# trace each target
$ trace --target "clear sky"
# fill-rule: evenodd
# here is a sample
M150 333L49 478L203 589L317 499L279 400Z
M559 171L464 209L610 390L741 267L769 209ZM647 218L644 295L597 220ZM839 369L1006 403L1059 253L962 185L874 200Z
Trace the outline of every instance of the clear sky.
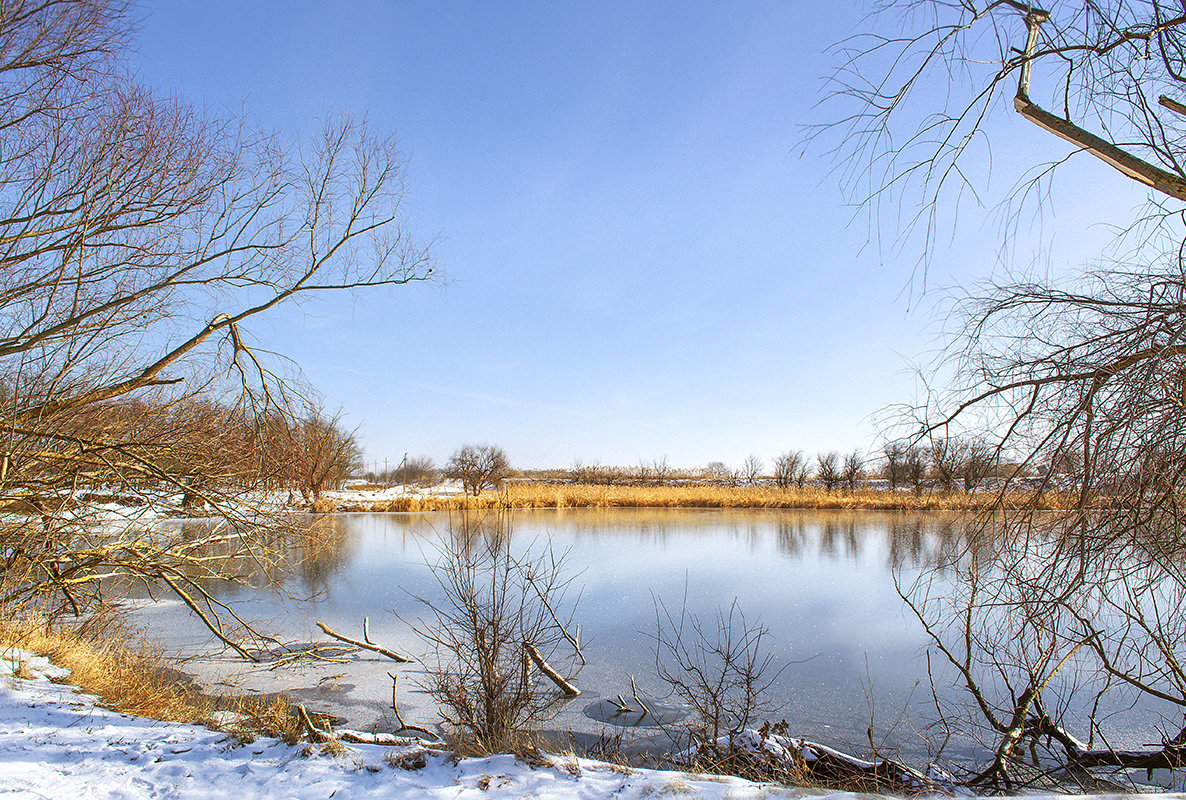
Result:
M427 453L441 462L461 443L500 443L517 467L565 466L573 463L632 464L665 456L677 467L722 460L735 466L747 455L873 446L875 411L915 396L910 363L927 359L935 343L931 317L908 308L913 257L890 258L867 246L864 223L843 202L832 163L819 147L802 151L803 126L825 116L815 108L830 61L824 50L862 25L864 7L854 2L463 2L145 1L139 9L138 69L144 81L214 110L246 108L257 124L293 135L315 131L329 112L366 115L374 129L396 131L407 159L409 223L418 237L431 240L447 282L328 299L284 311L254 332L291 357L358 433L371 460ZM985 274L991 251L936 258L929 280L937 285Z

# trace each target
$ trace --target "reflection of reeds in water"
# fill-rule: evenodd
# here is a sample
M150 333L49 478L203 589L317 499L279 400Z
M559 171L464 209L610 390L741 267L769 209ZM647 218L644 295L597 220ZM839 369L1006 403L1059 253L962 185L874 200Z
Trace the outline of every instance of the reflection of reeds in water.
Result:
M508 485L496 493L488 493L477 496L410 496L364 504L326 502L314 508L320 512L348 511L403 512L506 508L574 508L578 507L687 508L776 508L875 510L960 510L983 509L1001 505L1010 506L1035 505L1033 495L1017 492L1003 498L999 493L914 493L867 490L829 492L815 487L781 489L767 486L733 487L706 485L660 486L612 486L581 484L524 483ZM1036 501L1043 508L1064 506L1061 497L1048 493Z

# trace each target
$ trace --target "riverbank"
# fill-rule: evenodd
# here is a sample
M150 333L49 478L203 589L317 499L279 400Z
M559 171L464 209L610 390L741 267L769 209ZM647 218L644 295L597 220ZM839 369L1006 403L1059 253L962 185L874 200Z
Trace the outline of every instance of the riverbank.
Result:
M530 797L542 800L627 800L674 795L707 800L817 797L856 798L854 794L759 784L737 778L648 769L635 769L568 755L541 755L528 764L507 754L468 759L412 744L396 747L360 744L337 750L263 736L253 737L193 724L163 721L111 711L67 681L71 673L27 649L0 648L0 793L17 798L117 797L132 800L143 798L232 798L239 800L330 797L407 799L480 797L495 800Z
M925 491L921 493L873 488L827 490L814 486L784 488L762 485L738 487L703 484L649 486L522 482L506 484L503 488L473 496L424 490L403 493L399 488L382 490L348 490L328 493L311 505L314 513L385 512L407 512L502 509L629 508L819 509L931 511L978 511L1004 506L1046 509L1065 507L1072 499L1050 491L1037 498L1029 491L995 492L951 492Z

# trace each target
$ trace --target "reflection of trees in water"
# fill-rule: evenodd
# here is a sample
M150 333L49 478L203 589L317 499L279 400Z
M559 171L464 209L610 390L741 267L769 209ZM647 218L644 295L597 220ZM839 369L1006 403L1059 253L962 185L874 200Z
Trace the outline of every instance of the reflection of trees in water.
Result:
M888 567L921 566L952 563L968 535L969 520L953 514L819 510L729 509L673 509L582 508L535 511L489 511L453 512L445 529L441 531L437 514L406 514L385 516L384 522L418 538L431 539L451 530L453 536L473 536L464 532L482 525L486 515L498 513L504 518L497 528L510 537L514 523L528 529L562 530L575 540L612 537L632 539L641 544L671 545L693 538L722 537L754 552L772 543L782 555L794 559L813 557L858 560L872 548L884 545Z
M304 591L310 594L317 594L328 590L333 577L354 559L355 543L344 518L334 515L319 515L311 520L311 524L292 540L287 551L290 555L292 567L299 573Z
M1180 765L1185 754L1186 730L1180 732L1186 699L1186 617L1180 612L1186 602L1186 545L1180 540L1108 536L1108 509L1067 525L1067 515L1020 514L967 526L958 545L946 552L943 560L909 580L899 575L901 593L932 639L930 649L962 694L944 696L939 708L945 730L956 730L985 743L995 758L982 778L988 783L1016 780L1017 756L1024 748L1027 759L1048 769ZM1138 755L1116 752L1160 741L1162 748Z
M218 535L226 530L226 521L203 519L164 524L155 531L146 532L144 536L165 538L186 552L187 558L171 566L173 573L216 598L225 598L247 589L273 588L288 593L299 591L304 594L313 595L328 589L334 576L353 559L354 545L344 518L329 515L292 519L289 525L252 530L250 538ZM153 581L124 578L104 581L103 590L108 596L140 598L165 596L169 593Z
M843 558L858 561L871 545L884 543L887 556L887 568L939 566L951 563L960 550L960 545L967 537L965 526L958 520L936 515L916 514L902 515L892 514L844 513L838 514L780 516L774 523L775 540L779 551L788 557L796 560L812 556L822 557L832 560Z
M455 512L450 512L445 532L447 543L453 550L464 553L473 553L478 546L493 551L500 550L513 539L513 513L503 510L462 510Z
M967 520L949 515L833 511L633 509L579 509L566 512L463 511L440 514L383 514L382 525L402 530L403 536L428 542L445 538L463 549L514 539L517 526L530 531L562 529L576 540L584 538L625 537L643 544L674 545L691 537L720 538L753 552L772 544L779 554L792 559L816 558L857 560L883 548L889 568L947 566L966 556L969 550L992 552L994 535L980 534L973 549L966 546L970 539ZM228 596L246 586L257 589L269 586L310 596L329 590L335 577L355 558L356 543L354 516L320 515L296 520L287 527L260 532L257 540L273 556L263 561L232 538L198 546L199 564L187 565L187 575L218 596ZM208 540L217 522L195 519L178 524L178 536L193 542ZM137 595L130 586L120 593Z

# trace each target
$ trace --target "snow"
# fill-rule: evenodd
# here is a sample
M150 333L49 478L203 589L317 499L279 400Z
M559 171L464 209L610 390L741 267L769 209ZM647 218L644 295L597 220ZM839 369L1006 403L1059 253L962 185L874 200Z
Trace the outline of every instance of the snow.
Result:
M356 798L491 800L534 798L541 800L655 800L671 796L696 800L775 800L779 798L830 798L856 800L857 794L757 784L737 778L645 769L630 769L572 756L551 756L548 764L530 766L508 755L457 760L447 753L429 751L419 768L403 769L384 756L399 749L355 744L344 755L334 756L262 737L247 744L226 733L194 725L158 721L116 713L99 706L96 699L63 682L70 673L27 651L10 648L0 650L0 797L45 800L49 798L175 799ZM1141 798L1169 798L1183 795L1153 794ZM406 755L424 754L424 750L403 748ZM1029 800L1051 799L1051 795L1028 795Z
M421 769L404 769L388 765L383 757L391 748L354 744L345 755L305 754L310 748L261 737L246 745L228 734L193 725L164 722L116 713L98 706L96 699L61 681L69 673L24 650L0 650L0 796L7 798L111 798L119 800L146 798L233 798L239 800L258 798L462 798L565 800L657 798L674 795L709 800L816 797L855 798L850 794L775 787L732 778L656 770L635 770L575 757L553 757L548 765L531 767L508 755L455 760L447 753L430 753Z

